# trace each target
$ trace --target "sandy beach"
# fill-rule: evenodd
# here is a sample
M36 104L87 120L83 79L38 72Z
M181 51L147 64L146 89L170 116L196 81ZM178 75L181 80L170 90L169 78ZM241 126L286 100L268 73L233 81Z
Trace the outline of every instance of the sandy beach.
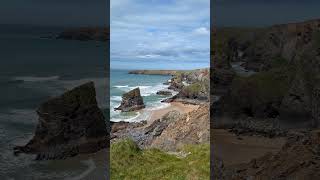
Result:
M162 109L154 110L152 111L150 116L147 120L148 123L150 123L154 121L155 120L159 119L166 114L171 111L173 111L175 110L180 112L181 114L188 113L198 108L200 106L198 105L184 104L180 102L173 102L169 104L171 105L167 107Z
M239 164L248 162L254 158L257 158L262 156L269 152L275 152L279 151L285 142L285 138L269 138L257 136L237 136L234 134L223 129L212 129L211 133L213 137L214 151L215 156L223 160L226 166Z

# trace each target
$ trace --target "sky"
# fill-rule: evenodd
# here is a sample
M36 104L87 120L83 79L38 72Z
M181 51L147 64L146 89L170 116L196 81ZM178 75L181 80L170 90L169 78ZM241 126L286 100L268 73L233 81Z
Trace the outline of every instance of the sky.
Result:
M111 58L111 69L192 69L205 67L209 67L210 37L210 0L111 0L110 4L111 8L110 24L111 32L110 36L111 40L110 54Z
M268 26L276 24L280 24L292 22L298 22L313 19L320 19L320 0L213 0L213 5L214 24L221 27L226 26L259 27Z
M2 0L0 3L0 24L23 24L27 25L48 26L61 26L65 27L76 26L101 26L107 24L109 24L108 20L109 8L107 1L110 0Z

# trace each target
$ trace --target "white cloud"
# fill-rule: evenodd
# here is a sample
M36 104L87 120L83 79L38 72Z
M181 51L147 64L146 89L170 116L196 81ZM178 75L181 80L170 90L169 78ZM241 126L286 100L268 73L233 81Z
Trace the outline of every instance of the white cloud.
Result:
M200 35L210 35L210 31L206 28L205 27L201 27L194 30L194 32L195 34Z
M196 60L209 63L210 39L209 25L210 19L210 11L209 6L210 0L125 0L111 0L111 61L116 61L120 58L136 60L137 58L146 59L167 59L183 61Z

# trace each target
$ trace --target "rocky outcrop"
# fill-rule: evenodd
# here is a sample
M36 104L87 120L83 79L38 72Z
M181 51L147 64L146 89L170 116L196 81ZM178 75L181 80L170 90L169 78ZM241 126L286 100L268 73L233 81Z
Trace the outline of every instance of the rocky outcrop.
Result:
M136 88L122 95L122 100L121 105L117 108L114 109L116 110L120 110L123 112L127 112L139 110L145 108L145 106L143 102L143 99L140 93L140 89L138 88Z
M166 91L162 90L160 91L159 91L156 93L157 95L170 96L172 95L172 92L170 91Z
M132 139L142 148L148 148L152 147L161 149L167 151L176 151L183 146L187 144L196 144L209 143L210 132L209 121L209 105L208 104L200 106L198 109L186 114L181 114L177 111L172 111L163 116L161 119L156 120L149 124L143 122L139 123L117 122L112 125L111 141L115 142L121 139L128 138Z
M88 28L77 28L65 30L65 31L61 33L56 37L57 39L72 40L89 41L91 40L102 41L104 42L109 40L109 28L92 28L86 27Z
M18 146L14 148L15 154L23 153L32 154L37 154L37 160L50 159L62 159L84 153L94 153L108 146L109 142L108 134L105 120L102 111L97 107L96 94L93 82L89 82L73 89L56 98L53 98L42 104L40 106L37 110L37 114L39 115L39 122L36 128L34 137L24 146Z
M149 147L153 140L157 137L161 135L163 131L167 128L169 124L176 120L179 117L180 113L176 111L171 111L165 115L160 119L155 120L150 124L145 123L147 122L135 122L131 123L127 122L116 122L112 124L111 137L111 142L115 142L122 139L129 138L135 141L139 146L139 147L144 148Z
M210 82L209 83L210 76L209 69L199 69L197 70L193 70L180 72L174 75L170 82L170 85L168 89L171 89L175 91L178 91L178 94L163 101L164 102L182 102L190 104L201 104L209 102Z
M201 106L197 109L189 113L178 116L171 117L171 122L168 127L163 130L161 134L154 139L151 144L151 147L159 148L168 151L174 151L180 148L186 144L192 144L209 143L210 135L209 111L209 105L207 104Z
M247 118L236 123L228 130L232 132L237 135L252 136L261 136L270 138L277 137L284 137L288 135L288 131L280 128L278 123L276 119L264 119L256 120L258 119Z

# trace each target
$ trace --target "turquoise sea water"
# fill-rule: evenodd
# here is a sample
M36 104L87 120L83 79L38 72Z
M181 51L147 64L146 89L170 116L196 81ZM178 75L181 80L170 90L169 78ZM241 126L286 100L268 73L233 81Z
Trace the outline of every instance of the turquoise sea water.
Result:
M165 103L161 103L161 99L162 100L169 97L160 96L155 94L160 90L167 89L168 85L162 84L167 81L171 78L170 76L154 75L144 75L128 74L129 70L116 70L112 69L110 72L111 77L110 80L110 113L111 121L138 121L147 120L150 115L151 111L155 109L164 108L170 104ZM131 90L138 87L139 87L142 96L146 107L144 110L132 113L122 113L119 111L115 111L114 108L119 106L121 102L122 98L122 94Z
M79 156L65 160L49 161L34 161L35 156L27 155L21 155L16 158L13 154L13 147L17 145L23 145L27 143L33 135L36 126L38 122L37 115L35 111L39 104L51 97L59 95L69 89L86 82L91 81L95 82L97 93L97 98L100 107L106 111L107 105L107 80L105 74L105 66L108 60L104 53L106 48L105 43L72 41L48 39L39 38L47 33L59 32L63 29L42 29L32 28L28 29L14 28L8 29L0 28L0 47L1 51L0 58L0 124L0 179L5 180L10 179L21 180L42 179L40 180L67 179L86 179L87 174L102 180L106 174L106 152L100 152L95 154Z

